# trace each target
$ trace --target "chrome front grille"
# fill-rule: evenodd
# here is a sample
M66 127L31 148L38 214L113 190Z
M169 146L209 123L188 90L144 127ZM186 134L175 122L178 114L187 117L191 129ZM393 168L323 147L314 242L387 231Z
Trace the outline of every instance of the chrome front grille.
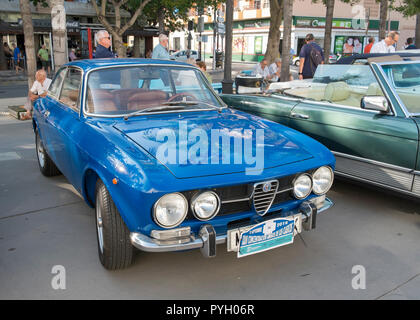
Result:
M254 185L253 199L253 203L255 211L260 215L265 215L271 207L276 196L279 184L278 180L274 180L270 181L262 182Z

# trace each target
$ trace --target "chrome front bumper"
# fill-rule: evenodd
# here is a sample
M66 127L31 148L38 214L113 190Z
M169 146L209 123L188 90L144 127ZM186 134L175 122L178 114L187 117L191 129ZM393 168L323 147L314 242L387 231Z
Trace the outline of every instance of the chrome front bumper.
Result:
M194 249L201 249L202 253L205 257L211 257L215 256L215 246L226 242L227 238L227 233L216 235L212 226L208 224L202 226L198 235L191 234L186 237L176 238L168 240L158 240L140 233L131 233L130 236L131 242L133 246L142 251L149 252L159 252L182 251ZM302 215L303 221L302 225L304 230L310 230L316 227L316 216L320 213L332 207L334 203L326 197L323 206L317 209L313 202L310 201L306 201L302 203L298 210Z

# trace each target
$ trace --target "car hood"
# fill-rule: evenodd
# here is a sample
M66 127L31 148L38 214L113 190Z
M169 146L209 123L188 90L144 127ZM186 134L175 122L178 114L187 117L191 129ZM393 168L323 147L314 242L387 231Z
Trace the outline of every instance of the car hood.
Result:
M176 113L134 117L122 123L113 124L113 127L130 139L162 164L177 178L188 178L244 172L251 175L261 174L262 170L297 162L312 158L314 156L298 141L302 134L276 123L238 111L226 108L221 111Z

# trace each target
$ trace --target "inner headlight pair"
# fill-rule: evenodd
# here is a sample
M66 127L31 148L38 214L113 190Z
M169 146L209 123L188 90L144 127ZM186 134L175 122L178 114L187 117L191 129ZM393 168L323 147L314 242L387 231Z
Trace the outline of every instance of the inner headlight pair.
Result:
M305 198L313 191L317 195L322 195L326 193L331 188L333 181L333 172L331 168L327 166L324 166L319 168L313 173L312 177L308 174L302 174L295 179L293 187L293 191L294 195L297 199L301 199Z
M154 207L154 221L160 226L164 228L172 228L177 226L183 222L188 212L188 202L184 195L180 193L172 193L162 196L156 203ZM220 200L217 194L212 191L206 191L193 196L191 203L191 208L196 218L203 221L213 218L218 212L220 208Z

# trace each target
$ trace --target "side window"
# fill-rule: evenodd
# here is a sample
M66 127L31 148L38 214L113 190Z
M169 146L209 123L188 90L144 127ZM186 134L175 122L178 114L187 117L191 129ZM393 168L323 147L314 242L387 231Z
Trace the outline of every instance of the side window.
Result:
M66 73L66 68L64 68L59 70L49 87L48 93L53 96L57 98L59 97L61 85L62 84L64 77Z
M80 91L81 77L81 70L74 68L69 68L65 78L63 84L60 97L60 101L64 104L68 105L71 108L75 110L79 110L78 101Z

